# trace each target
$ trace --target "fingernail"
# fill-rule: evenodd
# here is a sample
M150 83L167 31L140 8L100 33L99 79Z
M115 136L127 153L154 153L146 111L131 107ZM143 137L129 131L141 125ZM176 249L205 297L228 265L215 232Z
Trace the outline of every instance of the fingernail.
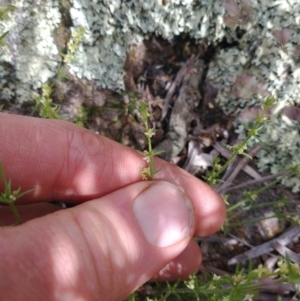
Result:
M139 195L133 202L133 211L142 231L149 242L158 247L165 247L170 246L179 242L186 237L190 235L193 230L194 220L194 214L191 202L186 194L178 187L168 182L160 181L152 184Z

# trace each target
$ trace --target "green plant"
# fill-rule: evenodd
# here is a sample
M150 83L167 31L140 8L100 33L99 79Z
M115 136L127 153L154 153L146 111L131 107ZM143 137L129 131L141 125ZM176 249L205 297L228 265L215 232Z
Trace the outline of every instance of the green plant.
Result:
M79 110L78 111L78 112L75 117L76 119L75 123L79 126L82 127L84 127L86 120L87 120L88 112L85 108L86 107L81 106Z
M33 110L33 114L39 107L39 113L40 117L45 118L56 119L60 119L60 116L58 115L59 111L59 109L58 105L54 104L52 100L51 93L52 95L52 88L51 86L47 84L43 84L42 87L42 91L41 95L35 97L35 102L36 100L35 106Z
M72 33L70 41L68 42L67 49L66 53L60 53L63 59L63 62L66 64L74 61L75 60L74 55L78 49L81 42L85 33L85 29L82 27L77 27Z
M262 220L269 219L276 217L278 218L288 220L292 222L294 219L289 218L299 213L295 212L287 213L282 213L282 207L279 211L274 208L275 214L271 216L254 219L249 219L238 222L234 222L235 218L239 215L238 209L243 206L243 212L246 212L248 210L253 210L254 208L265 207L273 207L277 205L272 202L261 202L257 204L256 200L259 195L264 192L271 188L277 184L281 181L283 177L292 177L298 174L297 168L289 168L288 170L280 173L274 180L269 183L258 189L246 189L243 193L244 197L239 201L233 205L227 204L227 217L225 222L222 228L223 234L228 234L231 229L235 227L240 226L247 224L252 224L258 222ZM293 202L289 200L289 204L292 204Z
M155 170L155 166L154 157L155 156L161 153L161 152L162 151L158 152L153 151L151 139L155 134L155 129L150 127L149 124L149 119L152 115L148 113L147 109L147 105L146 103L142 103L139 107L139 111L141 115L144 124L145 130L144 134L147 138L147 140L148 150L146 150L142 153L144 157L144 160L147 162L148 166L141 169L140 175L143 180L153 180L156 173L157 173L161 170Z
M299 176L299 166L292 166L286 170L270 176L266 177L266 180L274 179L273 181L259 189L251 188L243 192L244 196L240 201L233 205L229 205L227 201L228 195L223 195L223 199L227 206L227 218L222 228L223 234L228 234L231 228L248 224L252 224L260 221L266 219L274 218L275 217L288 220L287 213L283 214L278 211L272 216L253 219L248 219L245 221L236 222L234 219L240 215L237 209L243 206L243 211L245 211L263 206L273 206L274 204L261 203L257 204L255 201L258 196L259 195L277 184L286 178L291 178L295 176ZM221 176L237 156L244 156L253 159L250 155L245 152L248 146L250 140L256 140L262 147L264 143L259 137L259 132L265 125L271 121L269 113L275 103L275 98L270 95L265 101L261 108L261 110L257 117L250 126L244 123L243 126L246 132L246 137L239 143L233 146L227 145L226 146L232 153L226 162L222 166L220 156L215 159L209 176L203 178L218 191L219 184L222 183ZM254 180L235 187L240 189L251 186L258 181ZM290 221L295 221L296 218L291 217L297 213L293 212L288 214Z
M266 113L269 109L270 110L275 103L275 99L272 95L266 99L266 100L262 106L262 110L261 111L254 122L253 126L249 127L247 124L243 123L243 125L247 132L246 138L238 144L233 146L227 145L227 147L233 152L229 158L223 166L220 166L220 160L218 156L214 163L212 171L209 176L205 178L208 183L213 186L220 181L220 176L238 155L248 156L251 160L252 159L245 151L250 140L254 139L258 140L262 145L263 143L259 138L259 132L268 121L269 123L269 119Z
M206 273L201 278L195 275L191 275L188 280L181 282L163 284L159 283L154 284L151 290L148 289L146 301L163 301L170 300L183 301L187 300L212 301L250 301L259 296L259 292L265 290L271 290L285 284L290 284L298 285L300 282L300 266L296 263L291 263L289 259L282 258L277 265L278 266L273 272L261 264L254 270L251 261L247 269L242 269L236 268L234 275L227 275L219 276L215 274ZM142 300L137 296L140 294L132 294L126 301L131 301Z
M234 276L228 275L219 276L215 275L206 275L209 280L204 282L199 278L195 276L191 276L189 280L183 283L191 290L190 295L194 294L194 300L208 300L212 301L227 300L240 300L249 301L256 297L261 290L266 289L272 286L277 286L284 283L292 283L297 284L300 280L300 275L299 277L300 268L298 264L293 264L287 259L278 262L278 268L274 271L272 271L260 264L256 269L252 269L251 261L247 270L236 268Z
M5 6L0 8L0 20L7 18L7 17L9 13L9 12L13 12L15 9L15 7L11 5L7 6ZM9 32L7 31L3 33L0 36L0 46L2 46L3 45L3 41L5 37L6 37Z
M80 27L74 30L68 43L66 53L59 53L63 60L59 65L57 69L57 73L54 79L51 84L43 84L40 95L34 97L35 99L35 105L32 112L32 116L39 109L39 114L41 118L59 119L61 118L58 113L59 113L59 106L53 103L52 92L58 80L63 80L68 78L67 74L63 71L66 64L74 60L74 55L79 46L79 45L83 38L85 32L84 28ZM82 116L77 116L77 122L83 126L83 122L78 119L84 118L83 114Z
M292 263L287 259L282 258L278 263L278 268L272 271L261 264L255 269L252 268L252 264L250 261L248 269L241 269L237 266L234 275L229 275L218 276L214 274L205 274L204 277L192 275L188 281L163 284L158 283L154 284L147 301L181 300L207 300L211 301L228 300L249 301L258 296L260 291L266 288L278 286L285 283L294 284L300 283L300 268L298 264ZM250 140L255 138L262 146L263 142L259 138L259 131L270 120L266 112L274 105L275 101L274 97L268 97L262 107L261 112L251 126L244 124L246 131L246 136L244 140L238 144L233 146L226 146L233 152L228 160L221 167L221 160L218 156L213 165L211 173L206 179L212 187L221 182L221 176L229 165L239 155L250 157L245 151ZM239 226L243 223L254 223L266 218L265 217L254 220L250 220L240 223L234 223L234 219L238 214L237 209L243 206L243 209L249 210L261 206L274 206L273 203L255 204L257 196L276 184L281 181L283 177L290 177L295 175L299 175L299 166L295 166L270 177L275 179L262 188L256 189L249 189L245 191L243 199L234 205L227 204L229 216L226 221L223 230L225 233L229 232L230 228ZM145 134L148 140L148 150L143 153L145 159L150 165L146 168L142 169L142 179L152 179L156 172L155 170L153 158L155 154L152 149L151 142L151 138L156 132L149 127L148 119L152 116L147 111L147 105L143 104L139 107L145 126ZM283 215L281 210L277 210L276 214L267 218L277 217L282 219L288 217ZM300 222L298 217L293 217L294 213L289 213L290 220L297 224ZM127 301L131 301L140 300L137 293L131 295Z
M13 225L18 225L22 223L22 220L15 205L15 201L21 197L33 191L33 190L34 189L23 192L21 192L21 187L20 187L16 190L12 191L11 186L11 179L7 180L3 166L1 162L0 163L0 176L4 185L4 190L5 191L0 194L0 203L7 205L9 205L16 219L16 221Z

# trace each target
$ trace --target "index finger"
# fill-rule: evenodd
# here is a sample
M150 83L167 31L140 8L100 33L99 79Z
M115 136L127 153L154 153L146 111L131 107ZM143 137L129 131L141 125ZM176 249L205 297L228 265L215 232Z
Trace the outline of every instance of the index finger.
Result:
M12 179L12 184L14 189L21 187L22 191L34 189L33 193L24 198L25 202L60 201L78 203L97 198L136 182L141 181L140 174L141 167L146 167L146 163L137 151L122 145L65 121L41 119L0 113L0 160L3 164L7 177ZM198 235L204 235L215 232L223 223L225 216L225 206L219 195L212 190L208 185L179 168L156 157L156 168L162 170L156 175L156 179L163 179L180 185L189 195L194 202L195 210L197 217L201 222L198 231ZM0 183L0 189L3 189L3 183Z

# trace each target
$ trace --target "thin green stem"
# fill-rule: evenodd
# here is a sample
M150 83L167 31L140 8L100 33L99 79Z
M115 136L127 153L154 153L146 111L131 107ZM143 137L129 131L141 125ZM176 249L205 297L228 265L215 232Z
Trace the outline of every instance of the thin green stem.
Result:
M148 150L150 159L149 166L150 176L151 180L153 179L154 175L154 171L155 165L154 167L153 152L152 147L151 138L148 134L147 136ZM148 133L149 129L148 120L146 120L145 123L146 130Z
M258 133L258 132L262 127L262 126L266 121L261 113L257 118L252 128L248 130L248 134L244 141L241 142L238 146L233 148L233 151L231 155L224 165L218 170L214 176L214 178L218 178L226 169L235 157L239 155L240 154L247 155L242 151L246 148L249 141L252 137L256 137Z
M250 137L247 137L239 146L237 150L234 150L230 157L229 158L226 162L217 172L216 177L220 177L219 176L229 165L232 161L239 153L239 151L245 147L250 139Z
M9 205L16 219L16 221L14 225L18 225L22 224L22 220L20 215L13 201L9 203Z
M154 176L159 170L156 171L155 168L154 156L158 154L159 153L154 152L152 146L151 137L155 134L155 130L149 126L149 117L152 115L147 112L147 103L143 103L139 105L139 110L141 114L145 128L145 129L144 133L147 138L148 150L143 152L144 158L148 164L148 167L143 168L141 171L141 176L143 180L153 180Z

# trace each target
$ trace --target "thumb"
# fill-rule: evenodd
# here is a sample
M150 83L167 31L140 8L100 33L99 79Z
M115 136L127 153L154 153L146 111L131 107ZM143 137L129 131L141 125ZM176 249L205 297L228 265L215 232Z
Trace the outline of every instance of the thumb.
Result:
M165 266L185 249L193 235L195 226L193 205L190 199L179 187L167 182L140 182L126 187L99 199L87 202L76 207L56 212L40 218L35 219L15 228L2 228L0 234L0 256L1 260L0 279L0 291L6 292L6 300L122 300Z

